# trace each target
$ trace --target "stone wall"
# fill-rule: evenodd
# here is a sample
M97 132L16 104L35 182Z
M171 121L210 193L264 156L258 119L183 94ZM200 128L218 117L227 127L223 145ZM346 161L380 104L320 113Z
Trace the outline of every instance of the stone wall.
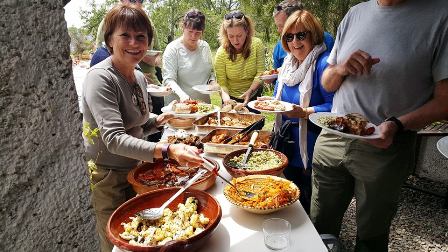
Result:
M415 172L417 176L429 179L433 181L441 182L448 186L448 162L446 158L439 152L436 146L438 141L444 136L430 135L426 135L424 136L420 136L420 142L417 155L418 154Z
M77 100L69 51L69 38L64 17L64 5L68 0L2 0L0 4L0 87L0 162L2 166L0 170L0 251L95 251L98 247L94 230L94 219L90 205L88 180L83 159L83 148L81 134L81 116L77 109Z

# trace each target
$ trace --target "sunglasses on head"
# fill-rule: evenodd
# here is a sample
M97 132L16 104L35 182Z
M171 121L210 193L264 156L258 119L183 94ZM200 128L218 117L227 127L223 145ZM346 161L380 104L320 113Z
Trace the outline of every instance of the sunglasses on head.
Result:
M202 13L198 12L190 12L186 14L186 17L190 19L198 18L200 19L204 19L205 17Z
M241 19L245 16L244 15L242 12L238 11L234 12L232 12L227 14L224 16L225 20L229 20L234 18L237 19Z
M292 42L294 40L294 36L297 40L301 41L305 40L307 35L309 32L310 31L306 31L302 32L299 32L294 34L292 33L287 33L284 35L286 42Z
M278 11L281 11L295 6L292 5L282 6L283 5L278 5L274 8Z
M129 2L134 4L137 3L142 3L145 1L143 0L129 0Z

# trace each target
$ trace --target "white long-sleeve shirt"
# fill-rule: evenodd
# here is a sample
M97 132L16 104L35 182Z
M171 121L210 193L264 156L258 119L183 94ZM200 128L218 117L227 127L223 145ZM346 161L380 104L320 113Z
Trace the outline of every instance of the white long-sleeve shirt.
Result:
M169 103L173 100L178 99L177 95L182 101L189 97L193 99L200 100L210 104L210 96L208 95L202 94L192 88L193 86L206 84L211 80L215 80L215 75L213 67L211 52L210 48L207 42L202 40L198 40L198 48L192 52L183 45L181 37L168 44L163 55L163 67L162 72L164 85L170 85L175 94L165 97L165 104Z

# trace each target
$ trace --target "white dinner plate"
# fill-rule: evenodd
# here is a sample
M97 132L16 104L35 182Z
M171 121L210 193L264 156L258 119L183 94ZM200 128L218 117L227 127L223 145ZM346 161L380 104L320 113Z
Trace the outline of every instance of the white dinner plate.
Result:
M255 100L248 103L248 107L249 107L256 110L263 112L274 113L281 113L293 110L293 104L287 102L281 101L279 102L285 106L285 110L266 110L260 109L255 107L255 102L257 102L257 100Z
M271 75L262 75L258 77L262 80L269 80L276 79L278 76L278 74L273 74Z
M187 118L197 118L219 111L220 108L217 106L212 104L213 108L211 111L204 113L198 113L200 112L192 113L188 113L190 114L184 113L175 113L172 109L172 105L168 105L161 108L161 110L163 113L167 113L175 115L176 117Z
M448 136L446 136L438 140L437 145L437 149L438 147L439 152L447 158L448 158Z
M168 95L172 93L172 90L167 88L166 86L159 86L152 84L151 84L147 86L147 92L152 96L159 97L163 97Z
M199 93L206 94L211 94L215 92L219 92L219 89L214 90L210 90L210 86L212 85L196 85L192 87L192 89L198 91Z
M161 54L162 52L163 51L155 50L147 50L146 55L151 56L156 56L157 54Z
M327 131L345 138L356 139L377 139L381 137L379 127L371 123L367 123L367 127L374 127L375 130L373 134L365 136L356 135L342 132L332 129L328 127L320 122L321 118L329 117L333 117L344 116L344 115L328 112L320 112L316 113L313 113L309 116L309 120L316 125L326 130Z

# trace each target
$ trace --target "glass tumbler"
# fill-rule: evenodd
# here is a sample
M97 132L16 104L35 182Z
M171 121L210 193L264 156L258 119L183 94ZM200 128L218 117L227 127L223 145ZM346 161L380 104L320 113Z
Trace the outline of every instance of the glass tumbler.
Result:
M264 221L262 225L264 237L264 242L267 248L274 250L282 250L288 248L290 243L291 224L286 220L279 218L271 218Z

